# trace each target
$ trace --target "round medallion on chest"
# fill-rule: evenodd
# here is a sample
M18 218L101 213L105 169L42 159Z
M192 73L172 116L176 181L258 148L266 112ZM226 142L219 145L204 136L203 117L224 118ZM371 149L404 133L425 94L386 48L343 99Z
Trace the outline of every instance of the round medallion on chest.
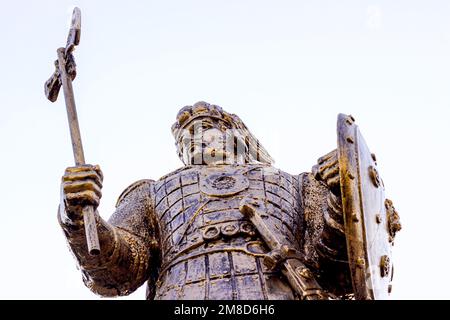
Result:
M249 180L242 174L234 172L224 171L207 171L202 173L200 177L200 191L210 196L221 197L226 197L234 195L242 191L247 189L249 186Z

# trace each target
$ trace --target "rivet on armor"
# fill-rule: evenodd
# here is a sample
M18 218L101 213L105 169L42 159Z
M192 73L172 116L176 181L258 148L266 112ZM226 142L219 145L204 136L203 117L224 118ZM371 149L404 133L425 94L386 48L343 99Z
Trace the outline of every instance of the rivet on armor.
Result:
M377 160L376 156L373 152L371 155L373 161L376 162Z
M347 142L353 144L354 142L353 138L349 136L349 137L346 138Z
M377 214L376 217L376 221L378 224L382 223L383 220L381 214Z
M389 256L385 255L381 257L380 264L380 269L381 277L386 277L389 275L390 267L390 260Z
M205 230L203 233L203 239L208 241L217 239L220 237L220 233L219 229L215 226L211 226L206 229Z
M379 187L381 183L380 180L379 174L377 170L374 166L369 166L369 175L371 179L371 180L375 187Z
M224 236L228 236L230 237L238 233L239 229L237 225L233 224L227 224L221 227L221 232Z
M247 222L243 222L240 227L240 231L244 234L251 236L254 236L255 234L255 230L252 224L251 224Z
M352 221L356 223L359 222L359 219L357 215L355 214L353 214L352 217Z
M347 175L349 179L353 180L355 177L351 172L347 172L349 173Z

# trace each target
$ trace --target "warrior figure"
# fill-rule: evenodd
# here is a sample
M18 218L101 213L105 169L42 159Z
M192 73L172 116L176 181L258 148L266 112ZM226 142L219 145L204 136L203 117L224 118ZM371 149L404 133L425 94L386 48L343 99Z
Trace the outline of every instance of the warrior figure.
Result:
M96 294L110 297L130 294L147 281L147 299L229 299L246 300L305 299L313 296L318 299L343 299L351 297L355 292L349 257L346 222L343 213L342 176L338 150L334 150L320 158L310 173L292 175L275 168L271 157L238 116L226 112L218 106L200 102L181 109L172 128L179 156L184 163L183 167L156 180L146 179L135 182L125 189L118 199L115 212L107 222L94 210L101 251L99 255L90 255L87 248L83 222L83 207L88 206L99 207L103 176L99 166L83 165L67 168L62 179L61 196L58 219L82 273L85 285ZM389 216L392 240L400 227L397 212L389 205ZM389 260L384 256L385 277L390 271ZM249 215L248 208L254 209Z

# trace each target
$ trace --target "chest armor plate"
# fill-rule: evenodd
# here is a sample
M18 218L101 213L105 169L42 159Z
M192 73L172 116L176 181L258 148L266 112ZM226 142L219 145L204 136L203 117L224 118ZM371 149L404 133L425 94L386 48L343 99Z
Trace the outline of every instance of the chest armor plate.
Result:
M162 253L162 265L160 275L160 287L157 291L156 299L291 299L293 294L286 281L280 280L280 274L274 274L268 271L261 262L263 254L269 252L250 222L246 220L239 210L239 204L243 197L250 196L264 200L266 207L267 221L279 235L284 237L298 250L301 246L301 238L303 222L301 214L297 178L274 168L260 165L246 166L201 166L189 167L165 177L155 184L155 209L159 222Z

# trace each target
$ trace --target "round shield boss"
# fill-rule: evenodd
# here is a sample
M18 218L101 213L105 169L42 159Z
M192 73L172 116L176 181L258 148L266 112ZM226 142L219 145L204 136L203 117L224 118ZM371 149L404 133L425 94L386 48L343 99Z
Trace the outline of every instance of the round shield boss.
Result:
M242 191L247 189L249 186L249 180L242 174L234 172L224 171L220 172L220 171L207 171L202 173L200 177L200 188L201 192L210 196L219 197L226 197L234 195Z

